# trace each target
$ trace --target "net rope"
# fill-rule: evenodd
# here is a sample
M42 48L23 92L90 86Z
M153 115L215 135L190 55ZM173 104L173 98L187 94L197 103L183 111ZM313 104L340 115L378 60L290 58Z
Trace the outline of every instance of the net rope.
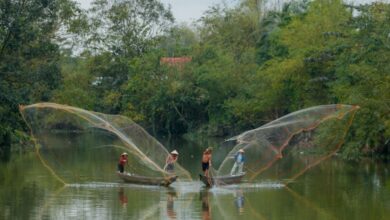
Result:
M38 103L26 106L20 106L20 111L30 130L36 144L36 151L40 159L43 163L57 179L64 183L70 183L90 181L112 181L116 179L115 172L119 155L123 152L129 153L129 165L126 169L126 171L135 175L154 177L167 177L171 175L164 170L166 159L169 154L165 147L140 126L129 118L119 115L110 115L86 110L70 106L53 103ZM182 180L191 180L190 174L177 161L175 164L175 174Z
M229 176L234 165L235 161L235 156L240 149L244 150L244 166L245 178L250 182L254 181L259 178L281 181L285 183L292 182L307 171L321 162L335 154L340 148L344 142L345 137L351 125L358 106L335 104L333 105L325 105L313 107L294 112L275 120L255 129L249 130L227 140L236 142L236 144L222 162L216 172L216 176L225 177Z

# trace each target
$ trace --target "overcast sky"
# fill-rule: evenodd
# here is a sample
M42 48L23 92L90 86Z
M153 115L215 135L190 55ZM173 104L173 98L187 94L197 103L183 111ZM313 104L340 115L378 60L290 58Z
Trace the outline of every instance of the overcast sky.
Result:
M206 10L213 5L225 3L231 5L239 1L237 0L159 0L162 2L167 5L170 4L172 12L177 22L185 22L189 23L195 20L199 19Z
M207 10L211 6L216 4L220 4L224 2L228 4L233 4L239 0L159 0L167 6L171 4L171 9L177 23L178 22L185 22L189 23L200 18L202 16L203 12ZM81 4L82 8L88 8L92 0L75 0Z
M171 9L174 16L177 22L185 22L190 23L200 18L205 11L212 5L225 3L231 6L235 4L240 0L159 0L166 5L171 5ZM83 8L88 8L92 0L75 0L80 3ZM376 0L345 0L349 2L360 3L368 3ZM390 2L390 0L381 0L386 2ZM276 1L284 1L282 0L273 0Z

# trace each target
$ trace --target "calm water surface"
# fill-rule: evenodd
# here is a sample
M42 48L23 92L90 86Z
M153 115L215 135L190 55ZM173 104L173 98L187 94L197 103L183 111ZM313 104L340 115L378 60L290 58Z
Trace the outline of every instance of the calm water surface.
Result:
M171 144L182 152L179 162L192 173L194 181L190 182L175 182L170 188L125 184L119 179L112 182L90 182L78 184L63 185L53 177L49 170L45 168L34 153L30 153L12 158L11 162L0 164L0 219L390 219L390 163L367 161L356 163L343 161L336 158L326 161L306 173L288 186L265 180L255 183L244 183L236 185L206 189L196 178L199 168L200 153L198 144L185 142Z

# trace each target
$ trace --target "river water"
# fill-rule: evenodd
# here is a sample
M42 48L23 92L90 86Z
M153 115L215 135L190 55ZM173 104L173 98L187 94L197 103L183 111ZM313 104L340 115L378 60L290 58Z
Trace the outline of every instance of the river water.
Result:
M206 189L196 177L200 170L199 163L202 144L185 141L179 142L165 142L166 147L178 149L182 153L179 158L179 162L193 174L193 181L187 182L175 182L169 188L163 187L126 184L119 179L111 182L97 182L75 183L64 185L55 178L33 152L18 156L14 155L9 163L0 163L0 219L159 219L363 219L390 219L390 163L367 160L356 162L347 162L335 157L310 170L294 182L286 186L280 183L265 180L254 183L243 182L242 184ZM86 163L79 159L74 161L76 168L78 163Z

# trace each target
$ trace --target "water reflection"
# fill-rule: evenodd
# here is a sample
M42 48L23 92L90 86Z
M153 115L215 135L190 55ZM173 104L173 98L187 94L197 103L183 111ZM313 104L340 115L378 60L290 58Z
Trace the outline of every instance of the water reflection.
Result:
M177 215L176 211L174 209L174 202L177 197L177 193L176 193L175 189L170 187L168 191L167 192L167 206L166 204L167 211L167 215L169 219L176 219Z
M209 195L210 193L208 189L202 189L199 194L200 196L202 211L202 219L205 220L210 220L211 218L211 210L210 206Z
M338 160L330 160L318 166L315 171L309 173L287 187L279 184L262 182L253 184L249 183L244 183L237 185L205 189L200 182L175 182L170 188L127 184L122 183L119 179L114 182L77 184L62 186L42 165L36 158L34 153L19 160L14 160L5 166L0 165L0 219L176 219L228 219L339 219L387 219L390 214L390 164L373 163L371 160L358 163L348 163Z
M127 208L126 207L128 203L128 198L124 192L124 188L122 187L119 188L119 194L118 192L119 198L120 203L123 208Z
M244 194L242 189L236 189L234 192L234 202L239 214L242 215L244 212Z

